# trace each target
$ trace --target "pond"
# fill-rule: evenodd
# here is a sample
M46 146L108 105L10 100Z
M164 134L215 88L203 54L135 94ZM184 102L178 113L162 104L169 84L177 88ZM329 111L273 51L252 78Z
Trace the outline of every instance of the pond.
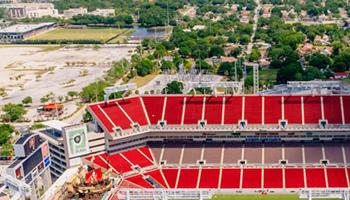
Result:
M133 26L133 29L135 29L135 32L132 33L130 37L131 40L140 40L148 38L153 39L160 39L165 37L168 31L167 31L165 27L151 28L147 28L139 26Z

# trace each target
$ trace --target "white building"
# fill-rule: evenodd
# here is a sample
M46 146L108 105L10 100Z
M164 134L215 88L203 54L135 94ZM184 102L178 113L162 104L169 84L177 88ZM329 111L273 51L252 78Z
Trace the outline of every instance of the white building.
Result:
M84 15L88 14L88 12L87 8L79 7L81 8L73 8L66 10L63 11L63 18L68 19L72 18L73 16L80 15Z
M96 9L96 10L89 13L91 15L99 16L104 17L108 17L115 16L115 10L113 9Z
M55 6L51 3L12 3L14 4L10 4L6 7L8 8L9 16L12 18L40 18L46 16L58 17L58 10L53 7Z
M81 157L91 154L100 153L105 151L105 143L104 134L101 132L95 132L96 126L90 123L86 124L80 124L72 125L56 120L44 122L45 128L33 132L41 135L39 136L48 142L51 156L51 161L52 163L50 167L51 175L54 181L62 175L65 171L65 170L70 168L81 164Z
M3 29L0 29L0 43L10 43L25 39L33 36L37 34L45 32L52 29L55 25L55 23L42 23L38 24L19 24L7 27Z

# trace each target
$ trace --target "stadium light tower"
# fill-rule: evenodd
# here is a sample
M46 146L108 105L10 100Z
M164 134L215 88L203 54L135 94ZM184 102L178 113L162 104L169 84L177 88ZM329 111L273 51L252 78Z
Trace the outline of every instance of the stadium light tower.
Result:
M108 87L104 89L104 94L105 92L104 99L105 104L107 104L110 96L111 94L119 92L124 92L132 90L135 90L137 87L135 83L131 83L129 84L121 85L112 87Z
M259 66L258 64L254 64L253 69L254 86L254 94L257 94L259 91Z

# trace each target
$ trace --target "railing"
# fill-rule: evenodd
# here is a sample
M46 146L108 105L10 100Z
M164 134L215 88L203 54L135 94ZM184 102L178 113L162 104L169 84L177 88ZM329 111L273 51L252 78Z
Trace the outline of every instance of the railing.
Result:
M206 125L202 126L193 124L195 125L163 125L165 126L157 125L148 125L126 130L121 130L121 132L112 134L112 138L115 139L125 138L131 136L133 136L150 132L155 132L159 131L166 132L187 132L192 133L197 132L201 133L206 132L210 133L211 132L217 133L222 132L234 133L239 132L243 137L245 133L259 132L263 132L267 134L270 132L274 133L279 132L279 133L288 132L319 132L325 134L331 131L333 136L337 132L341 133L346 132L350 133L350 124L342 125L333 125L327 124L325 128L321 128L318 124L298 125L289 125L288 124L286 128L282 128L277 125L248 125L244 128L239 127L239 126L234 124L230 125ZM274 135L279 136L280 135Z
M300 198L312 200L313 198L318 199L327 198L325 199L336 198L347 200L349 200L350 196L350 190L348 189L335 188L333 189L318 189L314 188L316 189L303 189L299 192L299 196Z
M118 199L121 200L132 200L163 199L211 199L213 194L214 193L210 190L192 189L121 189L115 192L119 193L118 194Z

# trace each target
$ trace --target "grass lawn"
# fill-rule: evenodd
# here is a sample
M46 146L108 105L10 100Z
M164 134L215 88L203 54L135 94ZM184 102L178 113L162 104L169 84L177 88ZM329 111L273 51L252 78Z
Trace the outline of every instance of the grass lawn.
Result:
M34 40L94 40L99 41L106 42L114 37L119 35L126 31L125 29L107 28L96 28L74 29L70 29L58 28L43 34L42 34L26 39L31 41Z
M346 84L350 84L350 78L345 78L347 79L342 79L342 82Z
M159 73L160 72L152 72L154 73L144 76L145 77L140 76L136 76L135 79L132 80L132 83L136 83L137 87L141 87L145 85L154 79Z
M122 29L123 31L118 34L120 35L108 41L109 44L116 44L120 43L120 44L125 42L125 40L126 42L128 38L135 30L133 29Z
M279 70L275 69L261 69L259 73L261 81L262 80L268 80L275 81L277 76L277 71Z

